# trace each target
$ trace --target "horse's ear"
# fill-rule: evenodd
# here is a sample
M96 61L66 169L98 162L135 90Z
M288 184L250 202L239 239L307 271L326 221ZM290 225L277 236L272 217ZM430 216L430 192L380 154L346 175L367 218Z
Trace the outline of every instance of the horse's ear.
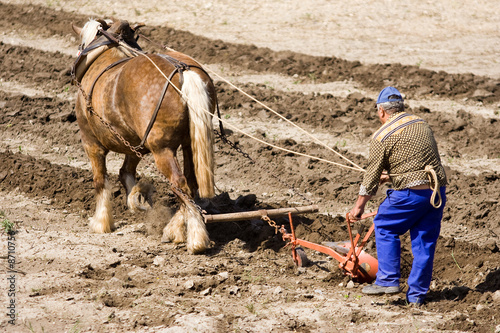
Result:
M101 19L96 19L96 21L100 23L103 29L105 30L109 29L109 26L105 20Z
M73 24L72 23L72 28L75 33L79 36L81 35L82 29L83 28L78 27Z
M131 26L132 31L136 32L137 30L138 29L145 26L145 23L136 23Z

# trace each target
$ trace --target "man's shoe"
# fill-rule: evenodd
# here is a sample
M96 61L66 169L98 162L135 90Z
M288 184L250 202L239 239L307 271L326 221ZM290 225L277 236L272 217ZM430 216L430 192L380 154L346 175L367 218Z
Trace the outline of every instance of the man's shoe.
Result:
M408 307L413 308L420 308L422 307L424 303L422 302L408 302Z
M392 286L386 287L380 286L376 284L370 284L372 285L365 286L362 290L363 293L370 295L392 294L398 293L401 291L400 290L399 286Z

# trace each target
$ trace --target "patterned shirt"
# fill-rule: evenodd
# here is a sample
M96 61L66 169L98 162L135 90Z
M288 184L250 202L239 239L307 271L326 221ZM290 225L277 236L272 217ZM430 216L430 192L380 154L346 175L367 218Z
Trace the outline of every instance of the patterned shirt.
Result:
M359 195L372 195L376 194L382 172L386 169L391 176L394 190L399 190L429 183L428 175L424 170L427 165L432 165L437 175L439 186L445 186L447 182L446 175L439 156L437 145L429 125L422 118L403 112L399 112L389 117L386 122L371 137L368 165L360 189Z

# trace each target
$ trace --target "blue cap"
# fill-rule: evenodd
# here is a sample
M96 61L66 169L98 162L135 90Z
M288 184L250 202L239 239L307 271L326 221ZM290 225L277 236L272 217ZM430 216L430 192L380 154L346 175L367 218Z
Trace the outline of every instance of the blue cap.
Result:
M390 102L403 101L401 94L396 88L390 86L385 88L380 92L376 104L384 103L386 102Z

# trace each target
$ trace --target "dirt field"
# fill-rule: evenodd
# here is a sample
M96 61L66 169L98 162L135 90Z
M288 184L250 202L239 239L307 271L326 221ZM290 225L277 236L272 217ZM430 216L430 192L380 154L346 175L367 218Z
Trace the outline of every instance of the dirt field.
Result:
M2 282L0 303L5 312L14 299L16 317L14 326L7 315L0 316L0 331L14 332L418 332L500 332L500 68L499 5L489 1L477 1L469 7L450 0L401 3L354 1L348 6L322 1L188 1L150 2L134 9L130 0L104 7L96 1L18 1L0 1L0 201L1 219L13 222L17 232L9 244L7 233L0 236ZM113 153L107 158L113 186L116 232L103 235L88 233L88 218L93 214L95 203L90 166L82 148L73 108L77 89L70 84L70 71L79 41L71 32L71 22L82 25L91 17L114 17L147 23L141 34L191 56L363 167L366 163L368 138L379 125L372 108L379 89L392 84L404 93L410 111L426 119L433 128L449 176L448 199L436 256L434 277L426 306L416 310L405 305L404 295L372 297L361 294L362 284L353 283L341 273L335 259L306 250L312 265L301 269L292 264L289 248L266 222L260 220L207 224L214 245L203 255L188 255L185 247L160 243L161 230L176 207L175 200L149 156L139 165L141 178L158 187L154 210L133 215L126 209L124 192L117 175L123 158ZM346 240L345 217L356 198L362 174L267 147L239 133L229 135L252 160L218 140L216 147L216 169L217 197L203 208L212 213L219 213L318 204L321 212L294 218L298 236L314 242ZM214 76L223 119L255 136L285 148L341 163L339 157ZM403 288L412 258L408 239L403 237ZM148 52L162 52L158 46L140 38L139 42ZM381 190L367 211L374 210L385 195ZM15 263L9 263L8 250L15 250ZM375 244L370 243L367 250L375 256ZM277 224L288 224L286 219L276 218ZM383 19L395 15L389 24Z

